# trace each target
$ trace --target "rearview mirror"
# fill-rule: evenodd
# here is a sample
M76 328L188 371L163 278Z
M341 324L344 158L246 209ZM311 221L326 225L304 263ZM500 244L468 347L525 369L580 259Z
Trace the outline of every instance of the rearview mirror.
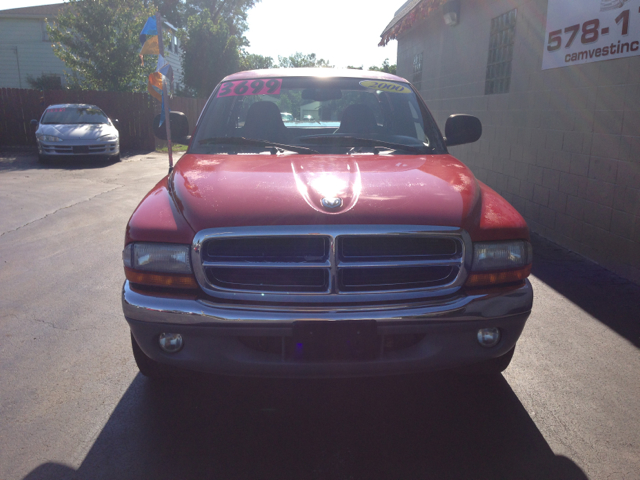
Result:
M188 120L185 114L181 112L176 112L172 111L169 116L170 120L171 136L172 142L181 144L188 145L190 141ZM156 115L153 121L153 130L154 134L158 139L167 140L166 127L164 123L160 126L160 115Z
M307 100L320 101L337 100L342 98L342 93L340 89L320 88L308 88L303 90L301 95L303 99Z
M480 120L474 116L463 114L455 114L448 117L445 124L445 141L447 146L452 146L470 143L477 141L481 137L482 131L482 126Z
M31 127L36 128L38 127L38 122L39 124L38 120L34 119L33 118L30 122Z

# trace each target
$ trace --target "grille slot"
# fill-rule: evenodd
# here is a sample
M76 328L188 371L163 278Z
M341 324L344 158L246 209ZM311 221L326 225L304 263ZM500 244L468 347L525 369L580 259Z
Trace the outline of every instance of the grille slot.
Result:
M340 258L344 261L361 261L366 259L385 260L401 260L408 261L412 260L446 258L459 254L459 243L452 238L437 238L421 236L401 236L397 235L391 236L382 235L380 236L350 236L340 237L339 244Z
M206 246L205 261L238 261L261 262L319 262L328 260L329 254L329 243L328 238L315 236L297 237L281 237L267 237L227 238L210 240Z
M213 285L227 289L262 291L266 290L273 291L314 292L322 292L328 290L329 278L328 269L264 268L220 267L208 267L206 271L209 282Z
M346 292L359 291L391 290L425 288L450 282L456 277L458 269L450 266L424 266L422 267L394 267L372 268L355 268L341 269L339 273L339 289Z

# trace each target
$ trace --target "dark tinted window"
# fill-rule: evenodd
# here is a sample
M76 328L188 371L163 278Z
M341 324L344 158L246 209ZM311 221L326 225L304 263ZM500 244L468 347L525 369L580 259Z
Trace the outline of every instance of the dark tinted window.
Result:
M409 85L403 82L388 82L354 78L331 78L297 77L255 79L222 83L205 109L190 151L197 153L254 153L258 147L236 143L225 143L223 139L231 137L267 141L293 146L306 147L322 153L347 153L354 149L371 151L371 146L365 146L362 141L349 144L348 137L409 146L413 151L398 149L397 153L415 153L442 153L441 137L431 116Z

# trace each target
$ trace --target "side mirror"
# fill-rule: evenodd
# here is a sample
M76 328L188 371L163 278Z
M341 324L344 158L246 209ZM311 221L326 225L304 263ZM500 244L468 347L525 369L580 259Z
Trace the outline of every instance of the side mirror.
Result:
M448 117L445 124L445 141L447 146L452 146L476 142L482 136L482 126L480 120L474 116L462 114L456 114Z
M113 125L117 128L119 127L119 120L117 119L113 119L112 121Z
M187 145L189 144L190 140L188 119L184 113L171 111L170 114L170 123L172 142ZM153 130L154 134L158 139L167 140L166 127L164 124L160 125L160 115L156 115L153 121Z
M38 120L34 119L33 118L30 122L31 127L36 128L37 128L39 123Z

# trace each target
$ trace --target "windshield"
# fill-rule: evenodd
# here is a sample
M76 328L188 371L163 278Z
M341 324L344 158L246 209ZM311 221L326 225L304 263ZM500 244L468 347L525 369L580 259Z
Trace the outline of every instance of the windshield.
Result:
M393 152L397 154L444 153L439 132L431 116L408 84L397 82L385 82L354 78L339 78L295 77L254 79L222 83L214 93L201 118L190 152L195 153L223 153L234 154L262 152L269 149L269 144L276 144L278 152L287 151L287 146L298 147L289 151L307 153L301 147L320 153L345 154L369 153L380 154ZM271 153L277 153L272 147Z
M70 107L61 107L50 108L45 111L41 124L109 124L108 118L102 110L93 106L72 106Z

